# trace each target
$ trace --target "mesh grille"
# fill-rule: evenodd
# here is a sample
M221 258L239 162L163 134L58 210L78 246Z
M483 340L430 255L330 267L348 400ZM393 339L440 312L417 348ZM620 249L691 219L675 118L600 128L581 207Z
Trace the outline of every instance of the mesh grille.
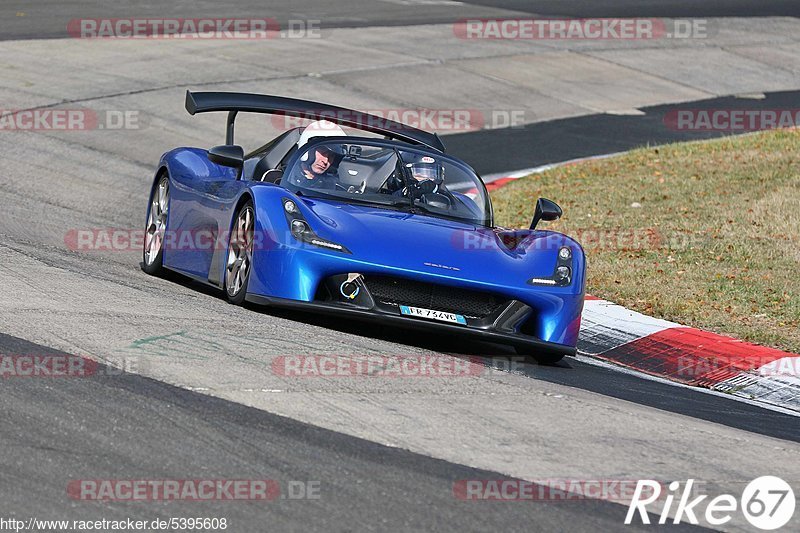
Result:
M472 318L484 318L493 312L509 299L493 294L385 276L365 276L365 284L375 300L381 303L397 307L404 305L460 314Z

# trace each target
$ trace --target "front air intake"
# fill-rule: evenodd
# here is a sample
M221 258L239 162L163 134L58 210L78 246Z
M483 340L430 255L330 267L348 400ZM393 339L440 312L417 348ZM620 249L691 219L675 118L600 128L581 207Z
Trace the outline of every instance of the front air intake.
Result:
M484 318L496 311L499 307L508 302L509 298L489 293L424 282L414 281L396 277L384 276L365 275L364 280L366 287L376 302L395 307L402 305L460 314L470 318Z

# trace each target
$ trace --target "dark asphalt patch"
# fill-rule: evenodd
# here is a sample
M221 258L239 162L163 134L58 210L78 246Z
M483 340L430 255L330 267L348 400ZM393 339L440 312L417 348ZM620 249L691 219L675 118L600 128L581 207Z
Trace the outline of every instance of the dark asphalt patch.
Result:
M645 0L466 0L470 4L520 11L541 16L586 18L595 17L670 17L754 17L777 16L800 16L800 4L794 0Z
M586 157L624 151L640 147L729 136L734 133L723 131L694 131L677 128L676 113L682 110L746 110L750 111L799 110L800 91L768 92L763 99L741 98L733 96L642 108L644 115L623 115L597 114L530 124L521 127L481 131L450 135L443 138L448 153L464 159L480 174L491 174L507 172Z

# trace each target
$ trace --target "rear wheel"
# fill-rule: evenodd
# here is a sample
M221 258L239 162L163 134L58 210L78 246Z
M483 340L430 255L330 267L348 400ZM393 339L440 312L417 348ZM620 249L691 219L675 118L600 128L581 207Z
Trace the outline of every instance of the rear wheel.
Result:
M229 302L238 305L242 304L245 299L250 275L252 270L253 258L254 226L255 220L252 201L248 201L237 213L230 236L226 260L225 283L226 292Z
M144 239L142 270L151 275L161 275L163 271L163 250L167 224L169 205L169 180L168 175L164 174L152 192Z

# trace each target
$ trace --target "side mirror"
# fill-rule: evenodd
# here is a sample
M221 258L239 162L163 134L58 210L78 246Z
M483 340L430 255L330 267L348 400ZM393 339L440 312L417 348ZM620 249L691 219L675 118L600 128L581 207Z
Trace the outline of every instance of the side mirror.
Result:
M208 152L208 158L210 161L223 166L240 169L244 166L244 150L241 146L235 145L223 145L211 148Z
M540 220L549 221L554 221L559 219L563 213L562 209L554 202L545 198L538 198L535 211L530 228L531 230L535 229Z

